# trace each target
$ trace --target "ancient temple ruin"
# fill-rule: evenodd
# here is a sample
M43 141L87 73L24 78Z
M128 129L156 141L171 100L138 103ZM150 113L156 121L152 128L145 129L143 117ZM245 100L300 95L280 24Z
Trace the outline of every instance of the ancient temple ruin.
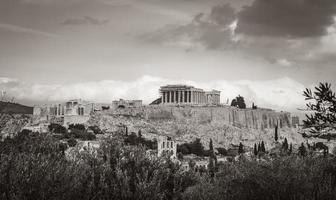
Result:
M80 99L73 99L75 100L71 100L64 103L52 104L50 105L34 106L34 110L33 113L34 115L39 117L39 119L53 123L58 123L64 125L65 125L73 123L84 123L89 119L90 115L90 114L93 110L93 103L90 103L86 101L84 101Z
M209 91L204 91L203 89L195 88L194 86L184 85L168 85L160 87L161 100L161 104L187 104L204 105L208 104L213 105L219 105L220 103L220 91L215 90Z

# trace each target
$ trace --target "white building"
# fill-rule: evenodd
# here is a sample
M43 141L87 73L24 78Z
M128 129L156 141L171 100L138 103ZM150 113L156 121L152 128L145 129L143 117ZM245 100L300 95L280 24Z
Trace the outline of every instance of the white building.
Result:
M165 154L170 154L172 158L176 158L177 152L177 146L176 142L169 137L161 137L157 140L158 142L158 146L157 144L158 150L158 155L159 157Z

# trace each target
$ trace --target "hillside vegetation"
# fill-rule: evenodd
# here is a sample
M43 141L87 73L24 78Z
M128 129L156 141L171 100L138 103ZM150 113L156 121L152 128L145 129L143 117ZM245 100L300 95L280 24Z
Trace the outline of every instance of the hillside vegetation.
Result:
M17 114L33 114L33 107L25 106L17 103L13 103L0 101L0 113Z

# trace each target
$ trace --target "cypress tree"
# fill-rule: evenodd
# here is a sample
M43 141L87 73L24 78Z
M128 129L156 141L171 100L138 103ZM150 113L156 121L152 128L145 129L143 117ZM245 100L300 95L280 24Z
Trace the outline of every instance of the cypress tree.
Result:
M257 146L255 142L254 147L254 155L256 156L258 153Z
M277 143L278 139L278 125L276 125L275 128L275 134L274 138Z
M285 138L283 143L282 146L283 150L286 151L288 150L288 143L287 138Z
M307 151L306 150L306 149L303 143L301 143L301 146L299 148L299 154L302 156L306 156Z
M266 151L264 141L262 141L261 146L261 151L265 153L266 153Z
M215 173L216 169L217 161L215 153L213 148L213 144L212 139L210 139L209 146L209 163L208 167L211 179L212 178L214 178Z
M291 154L293 150L292 143L290 143L290 145L289 149L288 154Z
M238 152L240 154L244 153L243 145L240 141Z

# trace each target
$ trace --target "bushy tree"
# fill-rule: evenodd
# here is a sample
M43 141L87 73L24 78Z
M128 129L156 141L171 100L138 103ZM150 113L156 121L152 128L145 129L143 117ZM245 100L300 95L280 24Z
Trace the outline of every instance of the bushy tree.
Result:
M217 150L217 152L221 155L226 156L227 154L227 150L225 148L219 147L215 149Z
M244 97L243 97L239 95L240 96L238 96L234 99L232 100L231 105L232 106L237 107L243 109L247 108L246 107L246 106L245 102Z
M63 126L59 124L53 123L51 123L48 127L49 131L53 133L67 134L65 133L67 133L67 129Z
M305 99L309 101L306 105L309 110L315 112L311 115L306 114L306 119L302 121L305 128L310 128L310 132L315 136L318 137L325 133L329 132L331 130L336 130L336 98L335 94L331 89L331 84L327 83L320 83L318 87L314 87L316 91L312 92L308 87L304 92Z

